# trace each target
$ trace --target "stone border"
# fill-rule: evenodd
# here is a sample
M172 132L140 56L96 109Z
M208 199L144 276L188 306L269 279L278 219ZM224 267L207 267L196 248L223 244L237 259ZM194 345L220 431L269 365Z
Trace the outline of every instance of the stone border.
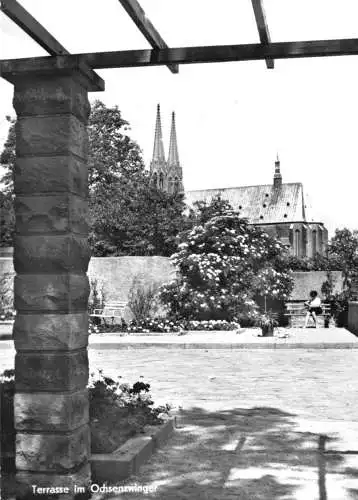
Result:
M255 350L260 349L264 350L297 349L315 350L340 349L358 349L358 342L354 343L349 342L313 343L290 343L286 342L278 343L214 343L200 343L196 342L190 343L180 343L148 342L142 343L138 342L134 343L124 342L110 343L103 343L89 344L89 349L105 350L110 349L116 350L117 349L125 350L157 348L170 349L197 349L246 350ZM11 338L2 338L0 334L0 349L15 349Z
M103 343L89 344L89 350L96 349L100 350L113 349L120 349L125 350L154 348L177 349L204 349L249 350L263 349L264 350L291 349L358 349L358 342L354 343L348 342L336 342L324 343L320 342L314 343L290 343L286 342L274 343L223 343L213 343L197 342L188 343L147 342L123 342L109 343Z
M153 432L153 426L146 434L129 439L117 450L109 454L93 454L90 458L92 475L92 483L99 484L109 482L107 483L115 484L122 480L126 479L133 474L137 473L142 464L146 462L159 447L161 447L172 434L177 426L177 416L173 416Z

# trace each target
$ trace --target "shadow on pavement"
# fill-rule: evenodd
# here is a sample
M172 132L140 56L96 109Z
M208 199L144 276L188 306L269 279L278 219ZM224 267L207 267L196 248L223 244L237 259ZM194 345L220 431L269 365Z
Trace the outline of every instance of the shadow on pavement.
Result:
M297 416L274 408L257 407L249 409L238 409L223 411L208 411L201 408L197 408L181 411L178 430L168 443L154 455L148 464L143 465L139 475L131 478L124 484L129 485L135 484L157 486L156 494L124 493L116 498L137 500L144 498L154 498L162 500L301 500L312 499L323 500L356 498L354 489L350 489L343 484L345 496L329 496L329 485L334 480L338 471L340 478L357 476L356 469L349 470L345 465L345 457L338 453L326 453L326 444L335 440L323 434L299 431L297 425ZM95 498L115 498L117 497L108 495Z

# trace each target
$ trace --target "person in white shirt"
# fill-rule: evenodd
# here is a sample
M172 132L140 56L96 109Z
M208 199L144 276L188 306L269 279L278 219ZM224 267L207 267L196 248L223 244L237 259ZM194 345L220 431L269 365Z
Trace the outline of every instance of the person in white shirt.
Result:
M314 326L316 329L317 325L317 315L322 314L321 300L318 296L318 292L314 290L310 292L310 300L304 303L307 309L307 313L305 323L305 328L309 327L308 326L309 319L312 318L314 323Z

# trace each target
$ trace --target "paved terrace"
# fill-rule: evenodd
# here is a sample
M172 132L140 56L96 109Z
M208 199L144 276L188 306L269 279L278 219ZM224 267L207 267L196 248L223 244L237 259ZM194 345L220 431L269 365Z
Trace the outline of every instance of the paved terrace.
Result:
M172 336L121 337L115 334L90 336L90 371L102 368L105 374L130 382L141 380L150 382L155 404L172 403L180 412L180 427L173 438L142 467L140 476L131 478L126 485L140 484L158 487L155 495L132 493L109 498L136 500L151 498L162 500L345 500L358 499L358 400L357 396L358 360L357 339L344 329L281 330L288 338L261 338L256 336L258 332L250 329L238 334L214 332ZM0 345L0 369L13 367L14 352L11 341L2 341ZM241 344L253 347L232 348ZM301 348L296 348L301 339Z

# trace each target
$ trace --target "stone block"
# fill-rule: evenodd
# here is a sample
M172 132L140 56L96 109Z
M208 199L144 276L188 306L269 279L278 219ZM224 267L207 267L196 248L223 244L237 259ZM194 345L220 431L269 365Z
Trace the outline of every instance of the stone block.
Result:
M65 234L63 235L34 235L24 236L16 235L15 240L14 263L15 271L20 274L25 273L30 269L32 273L56 273L71 272L76 273L87 272L90 256L90 249L87 236L72 234Z
M27 430L44 432L59 431L68 432L89 423L89 409L88 394L87 389L69 394L28 393L16 393L14 400L15 425L17 432Z
M64 472L80 466L88 459L90 452L90 430L88 425L84 425L70 433L58 434L45 433L47 434L17 432L16 439L16 470L46 471L51 472L51 471Z
M16 126L16 154L21 157L25 156L52 155L56 154L63 155L71 153L83 159L87 159L88 149L88 136L86 126L76 117L72 115L57 115L51 116L20 117L17 121Z
M16 194L24 194L33 195L33 193L41 193L70 192L78 195L86 199L88 196L88 172L87 165L82 161L71 155L66 156L44 157L33 157L17 158L15 165L15 173L14 188Z
M17 196L15 199L16 223L17 233L23 234L63 232L71 231L80 234L87 235L88 231L88 224L87 220L88 214L88 201L71 193L61 194L49 196Z
M175 416L155 429L149 429L144 436L138 436L130 439L114 452L109 454L94 454L91 456L92 476L93 481L97 483L105 483L114 484L121 480L127 479L132 474L138 474L140 468L152 455L156 449L162 446L165 442L173 433L176 426Z
M55 78L52 76L47 78L43 76L40 77L24 78L16 83L13 101L13 105L18 116L66 114L70 113L76 116L85 123L89 117L90 111L90 106L87 95L87 92L80 83L75 81L73 78L64 76Z
M91 474L89 462L87 462L77 470L74 472L60 474L55 472L51 473L19 471L16 476L17 488L17 500L29 500L30 496L33 492L32 485L35 485L40 488L49 488L53 487L58 488L69 488L72 496L68 497L63 494L58 495L59 499L75 498L76 493L80 487L84 487L88 491L90 487ZM42 499L44 500L50 498L56 499L56 495L51 495L37 494L34 498Z
M15 358L16 392L39 392L46 391L50 392L77 391L84 389L87 386L89 370L87 348L79 351L71 352L54 353L20 352L16 354Z
M25 274L15 276L14 285L15 307L17 311L34 313L39 312L49 312L59 311L63 313L74 313L87 311L88 300L90 289L88 277L84 274L75 274L65 273L56 275L44 274Z
M83 313L71 314L16 314L13 332L14 343L16 351L33 351L35 346L37 351L49 350L53 351L57 350L61 351L85 348L88 344L88 312L81 312Z

